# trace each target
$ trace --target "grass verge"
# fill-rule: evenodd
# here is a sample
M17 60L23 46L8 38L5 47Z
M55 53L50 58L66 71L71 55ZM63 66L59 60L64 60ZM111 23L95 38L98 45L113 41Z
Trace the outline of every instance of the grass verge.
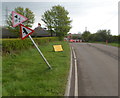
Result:
M0 97L2 98L2 56L0 54Z
M120 44L118 43L108 43L107 45L113 46L116 47L120 47ZM105 44L106 46L106 42L92 42L90 43L94 43Z
M108 45L115 46L116 47L120 47L120 44L118 43L108 43Z
M22 51L18 54L13 54L5 56L3 56L3 60L2 65L3 65L2 70L2 77L3 75L2 82L2 88L3 88L2 92L3 96L63 96L65 91L69 69L70 61L70 53L69 44L66 42L50 42L50 43L45 45L39 46L44 55L52 67L53 68L52 70L48 69L47 65L39 54L36 48L34 48L34 47L27 50ZM54 52L53 49L52 45L56 45L54 44L61 44L63 47L64 51L62 52Z

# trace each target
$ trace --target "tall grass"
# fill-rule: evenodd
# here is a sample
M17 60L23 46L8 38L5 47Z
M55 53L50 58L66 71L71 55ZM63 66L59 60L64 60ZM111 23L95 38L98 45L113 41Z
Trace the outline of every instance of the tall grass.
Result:
M3 89L3 93L2 91L3 96L63 96L65 91L67 80L68 73L69 69L70 62L70 53L69 44L65 42L50 42L49 44L43 45L39 45L39 47L48 61L52 67L53 68L52 70L48 69L48 67L44 61L41 57L36 49L36 48L33 47L29 49L22 50L20 53L16 54L8 54L5 56L3 56L3 78L2 83L3 83L2 87ZM64 51L62 52L54 52L53 49L53 45L55 45L56 44L61 44L63 47Z

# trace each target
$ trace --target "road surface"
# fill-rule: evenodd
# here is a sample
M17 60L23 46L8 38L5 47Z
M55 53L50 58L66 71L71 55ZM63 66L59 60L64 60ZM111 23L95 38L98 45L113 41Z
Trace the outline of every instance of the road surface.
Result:
M78 91L78 96L118 96L118 49L119 48L110 46L98 44L84 43L70 43L70 46L73 47L74 52L75 50L77 65L77 75L78 81L77 79ZM73 63L72 67L72 74L71 79L70 92L69 96L75 96L76 89L75 88L76 83L75 80L75 63ZM72 57L73 62L74 62L74 57Z

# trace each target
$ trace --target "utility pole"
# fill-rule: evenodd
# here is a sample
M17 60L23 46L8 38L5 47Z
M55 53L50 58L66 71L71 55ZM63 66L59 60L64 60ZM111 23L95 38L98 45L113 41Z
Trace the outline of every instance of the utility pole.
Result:
M85 31L87 31L87 27L85 27Z

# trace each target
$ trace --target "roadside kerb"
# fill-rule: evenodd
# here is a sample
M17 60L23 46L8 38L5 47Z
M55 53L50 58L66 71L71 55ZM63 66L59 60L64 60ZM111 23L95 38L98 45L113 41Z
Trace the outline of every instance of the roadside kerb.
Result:
M74 96L78 96L78 79L77 68L77 64L76 55L74 50L73 47L72 47L74 59L75 65L75 85Z
M70 48L71 54L71 60L70 64L71 62L70 67L69 75L67 81L68 81L67 84L65 94L65 96L69 96L70 94L70 89L71 83L72 71L72 48Z
M73 61L72 57L73 55L75 67L75 83L74 96L78 96L78 81L77 68L77 64L76 55L74 50L73 47L70 48L71 52L71 61L69 74L68 79L67 85L65 93L65 96L69 96L70 94L71 83L72 73L72 65L73 67L72 63L73 65ZM72 54L72 53L73 53L74 54Z

